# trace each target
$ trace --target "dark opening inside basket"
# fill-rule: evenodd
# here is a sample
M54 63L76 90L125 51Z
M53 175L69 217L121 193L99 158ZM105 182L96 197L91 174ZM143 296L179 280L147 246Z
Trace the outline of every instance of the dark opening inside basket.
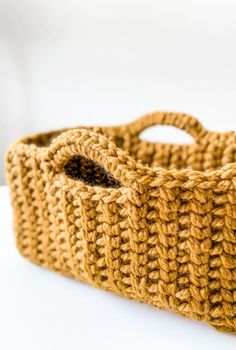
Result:
M7 173L12 199L17 246L22 254L33 262L67 275L136 300L174 311L182 315L207 322L223 331L236 333L236 202L235 198L236 180L236 138L234 132L221 133L208 131L194 118L187 115L174 113L154 113L145 116L130 124L115 127L79 128L48 133L22 139L11 147L7 156ZM192 144L182 145L153 143L142 140L139 134L146 128L156 124L172 125L188 132L196 140Z

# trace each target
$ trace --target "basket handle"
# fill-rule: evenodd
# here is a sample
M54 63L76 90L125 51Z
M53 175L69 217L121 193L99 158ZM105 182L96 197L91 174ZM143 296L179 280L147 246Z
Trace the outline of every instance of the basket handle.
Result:
M135 121L129 124L130 132L134 135L138 135L144 130L149 127L157 125L167 125L176 127L185 131L191 135L196 141L200 141L203 136L207 131L197 119L189 115L181 113L167 112L155 112L153 113L147 114L143 116Z
M143 192L143 186L140 180L144 171L144 167L142 166L133 159L124 151L116 147L117 146L106 137L99 133L94 132L87 129L82 129L78 129L70 130L58 136L49 147L46 152L46 158L50 163L55 172L60 173L68 161L73 157L79 155L84 157L97 163L101 166L117 180L121 182L125 186L136 190L141 193Z

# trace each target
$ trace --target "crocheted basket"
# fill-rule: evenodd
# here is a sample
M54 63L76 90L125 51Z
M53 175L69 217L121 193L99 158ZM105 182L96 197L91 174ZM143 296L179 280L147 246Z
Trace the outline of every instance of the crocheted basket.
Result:
M132 123L123 126L95 128L81 128L52 132L22 139L11 147L7 156L7 171L14 213L14 223L17 245L22 255L37 264L121 295L209 323L221 331L236 333L236 143L236 135L232 132L225 133L209 132L194 118L188 115L172 113L154 113L145 116ZM183 145L153 143L141 140L139 136L141 131L155 124L163 124L175 126L191 134L195 139L195 143Z

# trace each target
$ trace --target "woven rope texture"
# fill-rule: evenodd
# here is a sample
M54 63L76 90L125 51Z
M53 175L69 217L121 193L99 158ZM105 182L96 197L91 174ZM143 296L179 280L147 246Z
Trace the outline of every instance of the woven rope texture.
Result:
M184 114L159 112L147 115L130 124L112 127L66 129L25 138L12 145L7 155L7 175L14 212L14 224L17 246L22 255L34 263L129 298L175 312L190 318L207 322L221 331L236 333L236 143L235 132L221 133L207 131L195 118ZM191 144L180 145L153 143L142 140L139 135L145 128L159 124L172 125L189 133L196 140Z

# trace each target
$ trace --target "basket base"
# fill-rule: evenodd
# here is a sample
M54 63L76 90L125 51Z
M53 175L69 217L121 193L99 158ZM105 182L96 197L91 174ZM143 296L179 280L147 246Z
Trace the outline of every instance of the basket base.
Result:
M236 335L236 329L232 327L222 326L217 326L213 325L213 326L216 330L220 332L233 334Z

